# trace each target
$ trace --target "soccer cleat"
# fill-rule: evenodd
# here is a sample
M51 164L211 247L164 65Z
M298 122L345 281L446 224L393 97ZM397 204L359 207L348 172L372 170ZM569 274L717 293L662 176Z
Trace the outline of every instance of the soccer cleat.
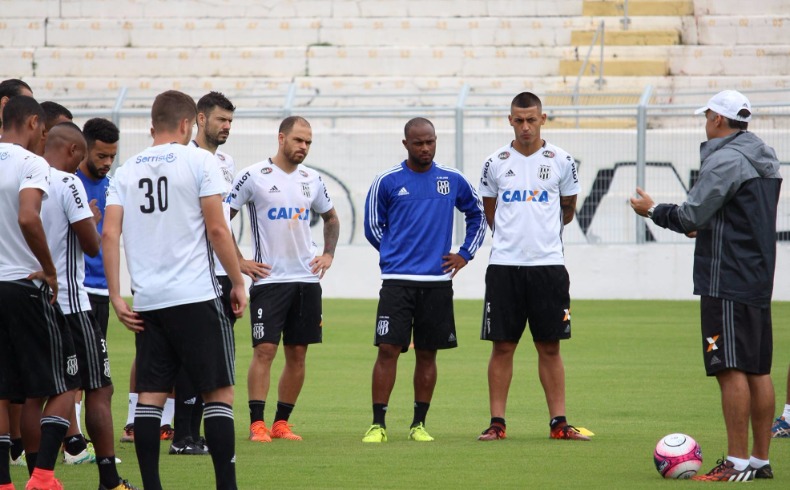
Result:
M197 444L191 437L186 437L182 441L171 443L169 450L169 454L174 455L208 455L208 450L202 446Z
M174 431L170 425L166 424L160 427L160 440L173 440L174 435Z
M288 422L284 420L280 420L273 423L270 433L272 439L277 438L295 441L301 441L302 437L293 433L291 430L292 425L287 423Z
M419 442L429 442L434 441L434 438L427 432L423 423L419 423L418 425L411 428L409 434L408 439Z
M773 479L774 477L772 469L769 463L759 468L754 469L754 479Z
M9 464L12 466L27 466L26 459L25 451L23 450L19 456L15 459L9 457Z
M122 437L120 438L120 442L125 443L134 443L134 423L128 424L124 427Z
M559 424L550 431L550 439L571 440L591 441L591 439L583 434L573 426L566 423Z
M61 485L59 480L53 476L55 472L51 471L43 471L39 474L40 469L36 468L25 486L25 490L63 490L63 485ZM49 473L48 477L42 477L41 473Z
M498 424L493 424L484 430L478 438L479 441L491 441L505 439L506 435L505 427Z
M95 451L93 447L92 443L88 443L87 448L76 455L72 455L65 451L64 452L63 464L70 465L77 465L85 463L95 463L96 461Z
M731 461L724 459L717 460L717 466L713 468L710 472L704 475L696 475L690 479L700 481L716 481L739 482L743 482L752 481L755 476L755 471L751 466L747 466L745 469L740 471L735 469L734 465Z
M263 421L256 421L250 425L250 431L249 440L252 441L266 443L272 442L272 439L269 433L269 429L268 429Z
M771 428L771 434L772 438L790 438L790 424L782 417L777 418Z
M203 437L199 437L198 439L193 441L195 445L196 445L201 448L209 455L210 451L205 438Z
M363 443L376 443L387 442L387 437L385 428L378 424L373 424L366 432L362 440Z
M141 490L131 484L126 480L122 479L117 486L113 487L107 487L100 484L99 490Z

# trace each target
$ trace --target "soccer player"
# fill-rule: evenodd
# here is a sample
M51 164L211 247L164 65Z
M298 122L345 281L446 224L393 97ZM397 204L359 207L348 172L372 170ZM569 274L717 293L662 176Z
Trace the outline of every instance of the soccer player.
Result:
M235 316L241 316L246 306L246 297L231 234L223 217L222 198L226 184L213 156L204 150L188 146L197 114L194 101L184 93L170 90L157 95L151 110L153 145L134 156L116 170L108 190L102 238L105 270L112 305L122 323L135 334L137 368L136 391L139 395L135 419L135 446L144 486L148 490L162 489L159 472L160 427L163 407L182 365L205 401L205 434L210 447L217 489L236 489L233 395L235 353L232 327L219 298L219 287L213 272L212 248L216 253L232 281L231 299ZM121 232L134 293L132 308L120 296L119 265Z
M769 455L775 395L770 375L772 360L772 331L771 304L776 262L776 221L781 183L780 164L773 149L747 129L752 116L750 101L742 94L733 90L725 90L713 96L696 114L704 113L707 141L700 146L701 167L699 176L683 204L657 204L641 189L636 189L639 197L631 198L631 206L637 214L652 220L656 225L696 238L693 271L694 293L700 296L702 346L706 374L718 380L728 443L727 456L705 475L696 475L693 479L707 481L749 481L755 478L773 478ZM753 445L749 454L749 432L751 422Z
M80 424L82 392L80 389L75 396L74 411L70 412L69 421L69 427L63 441L64 455L64 464L80 464L86 462L95 462L95 456L92 445L88 443L82 432ZM49 132L55 125L66 122L72 122L73 114L65 107L55 102L49 101L43 101L41 106L45 114L45 126L44 135L35 153L44 156ZM38 432L37 424L40 417L40 403L36 400L27 400L25 410L27 414L23 418L30 432ZM26 450L29 456L27 462L28 468L32 470L36 457ZM59 161L65 158L73 158L73 155L62 155L58 152L49 154L55 156ZM58 246L62 243L62 233L56 242ZM62 270L62 264L55 264L58 270ZM32 447L37 451L37 440ZM84 139L80 134L78 139L81 143ZM53 238L47 232L48 242ZM78 355L80 345L75 345L78 349ZM64 275L58 278L64 280ZM42 209L47 207L45 202ZM52 251L52 243L49 247ZM84 151L80 153L84 156Z
M436 350L457 347L453 305L452 279L474 256L485 236L485 224L483 210L477 193L460 171L435 163L436 137L434 126L429 120L419 117L409 120L405 126L403 144L407 152L407 159L377 176L367 195L364 224L366 238L380 253L382 284L378 306L375 341L378 351L372 378L373 423L364 436L363 442L379 443L387 441L385 417L390 396L395 383L399 355L408 350L413 333L416 363L414 373L414 415L409 435L410 440L424 442L434 441L425 428L425 422L437 379ZM466 237L458 253L451 252L455 207L466 215Z
M81 376L81 388L86 391L86 425L95 447L95 454L85 448L78 452L69 450L70 441L67 436L64 459L72 465L88 461L98 463L100 489L130 489L135 488L119 477L115 464L111 404L113 390L106 341L91 313L89 300L83 285L84 273L83 255L96 256L100 251L100 236L96 229L96 223L102 217L97 207L90 204L81 182L74 173L87 152L85 140L79 128L71 122L55 125L48 133L44 157L51 166L50 198L43 202L41 213L49 246L57 270L60 294L58 300L65 324L70 330L76 350ZM35 448L26 447L29 462ZM78 433L73 436L84 444L84 437Z
M0 229L0 251L0 301L4 306L0 311L0 489L13 488L8 470L10 438L7 412L10 399L47 398L40 421L41 441L36 464L26 488L55 489L62 488L54 476L54 467L61 442L69 425L67 418L72 407L78 382L78 366L70 334L58 327L56 304L58 294L57 273L49 250L40 216L41 202L49 191L49 164L33 153L44 134L44 112L34 98L20 95L10 99L3 108L4 133L0 148Z
M785 403L782 415L776 418L771 428L771 433L773 438L790 438L790 414L790 368L788 368L786 395L786 403Z
M12 400L9 405L8 412L10 427L11 446L10 455L10 464L14 466L26 466L26 459L22 439L20 425L21 414L24 401L23 399ZM17 79L8 79L0 82L0 142L3 134L2 116L3 108L11 98L20 95L33 96L32 90L28 84L21 80Z
M3 109L10 99L19 95L24 95L29 97L33 97L33 92L29 85L24 81L17 79L7 79L0 82L0 138L2 137L3 131L3 117L2 115Z
M484 163L479 187L487 222L493 233L493 243L485 280L486 287L481 339L492 341L492 352L488 367L488 377L491 419L490 426L477 438L484 441L504 439L506 435L505 410L513 369L513 357L527 323L538 355L538 372L548 407L550 422L550 437L554 439L590 440L566 420L565 375L560 350L560 341L571 337L569 277L565 267L562 237L563 226L571 222L574 216L576 198L580 188L574 159L567 152L541 139L541 128L547 120L540 99L529 91L514 96L508 118L516 139L491 154Z
M320 280L332 264L339 233L339 220L323 181L316 171L302 164L308 153L312 142L312 130L308 121L298 116L289 116L280 123L278 138L278 150L275 156L246 168L236 176L230 196L232 218L244 204L248 205L253 241L254 260L266 268L256 274L250 295L253 357L248 374L248 390L250 414L250 441L271 442L272 437L299 441L301 437L292 432L288 421L305 380L305 358L308 345L322 342L322 312ZM264 422L264 408L270 384L270 370L282 336L286 363L279 381L277 409L270 432ZM324 249L322 255L317 255L310 231L310 215L314 212L320 214L323 220Z
M235 107L222 93L212 91L200 98L197 103L197 134L190 144L204 149L213 154L226 182L226 194L229 194L235 173L235 164L232 156L217 149L226 142L230 132ZM209 454L204 439L199 436L203 410L203 401L190 382L183 368L177 377L175 391L174 432L173 442L170 447L169 454L184 455L198 455ZM231 282L221 264L215 256L215 273L221 289L221 298L230 322L235 325L235 317L232 313L230 298ZM230 204L223 200L223 209L226 222L230 230Z
M119 130L112 121L102 118L92 118L84 123L83 132L87 145L87 154L85 160L79 164L76 174L83 184L90 201L94 201L101 214L101 218L97 224L97 229L100 235L102 231L106 197L106 191L109 184L108 174L118 151L119 137ZM102 259L101 249L96 257L85 256L85 279L84 284L93 314L106 340L109 315L109 297Z

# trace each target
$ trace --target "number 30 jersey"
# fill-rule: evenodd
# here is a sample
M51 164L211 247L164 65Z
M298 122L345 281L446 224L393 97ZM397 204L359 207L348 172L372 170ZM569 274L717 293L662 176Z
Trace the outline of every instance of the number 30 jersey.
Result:
M127 264L131 277L135 311L145 311L210 300L218 296L218 288L214 274L212 252L206 233L200 199L212 195L224 195L227 185L213 155L202 149L173 143L150 147L126 161L115 173L109 184L106 206L123 206L122 234Z

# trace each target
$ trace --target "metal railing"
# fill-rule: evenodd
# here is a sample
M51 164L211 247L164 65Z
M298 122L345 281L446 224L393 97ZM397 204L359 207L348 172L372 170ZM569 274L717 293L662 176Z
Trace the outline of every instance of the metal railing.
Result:
M268 107L249 107L260 99L250 94L228 95L237 106L232 135L225 150L234 156L239 169L261 160L276 148L276 129L282 117L297 113L313 122L315 143L310 157L315 166L329 174L325 180L335 182L336 206L347 208L345 243L364 243L360 222L365 196L373 176L403 158L402 125L409 118L422 115L434 121L439 139L436 161L455 165L475 184L485 158L514 137L507 121L512 93L478 91L466 84L457 91L415 94L394 94L401 99L425 102L396 105L391 94L362 95L358 94L309 94L292 84L285 92L266 96L280 102ZM693 116L693 109L703 105L713 92L664 92L649 86L640 92L614 96L623 103L596 104L596 98L613 95L596 92L585 94L541 94L548 121L542 132L544 138L569 152L578 161L582 188L578 201L576 226L579 232L567 243L637 243L672 240L650 229L623 204L637 186L664 194L663 198L682 201L699 166L698 145L705 137L699 117ZM100 108L84 108L86 104L74 99L58 99L73 112L78 124L91 117L105 117L116 122L122 131L118 162L123 162L149 143L150 109L143 107L138 96L123 88ZM790 88L744 93L751 99L756 118L749 127L776 149L781 161L790 162ZM790 198L780 214L780 230L790 237ZM463 220L456 221L456 241L463 241ZM790 178L790 164L782 166L786 178ZM592 104L561 104L585 100ZM610 128L602 128L607 121L614 122Z

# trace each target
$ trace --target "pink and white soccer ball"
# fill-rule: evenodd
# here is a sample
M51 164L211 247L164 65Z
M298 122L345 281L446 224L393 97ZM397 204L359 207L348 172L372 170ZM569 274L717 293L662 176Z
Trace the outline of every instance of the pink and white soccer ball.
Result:
M678 433L674 433L666 436L659 440L654 451L654 462L658 471L664 478L671 479L688 479L695 475L699 470L703 462L701 448L693 438L685 434Z

